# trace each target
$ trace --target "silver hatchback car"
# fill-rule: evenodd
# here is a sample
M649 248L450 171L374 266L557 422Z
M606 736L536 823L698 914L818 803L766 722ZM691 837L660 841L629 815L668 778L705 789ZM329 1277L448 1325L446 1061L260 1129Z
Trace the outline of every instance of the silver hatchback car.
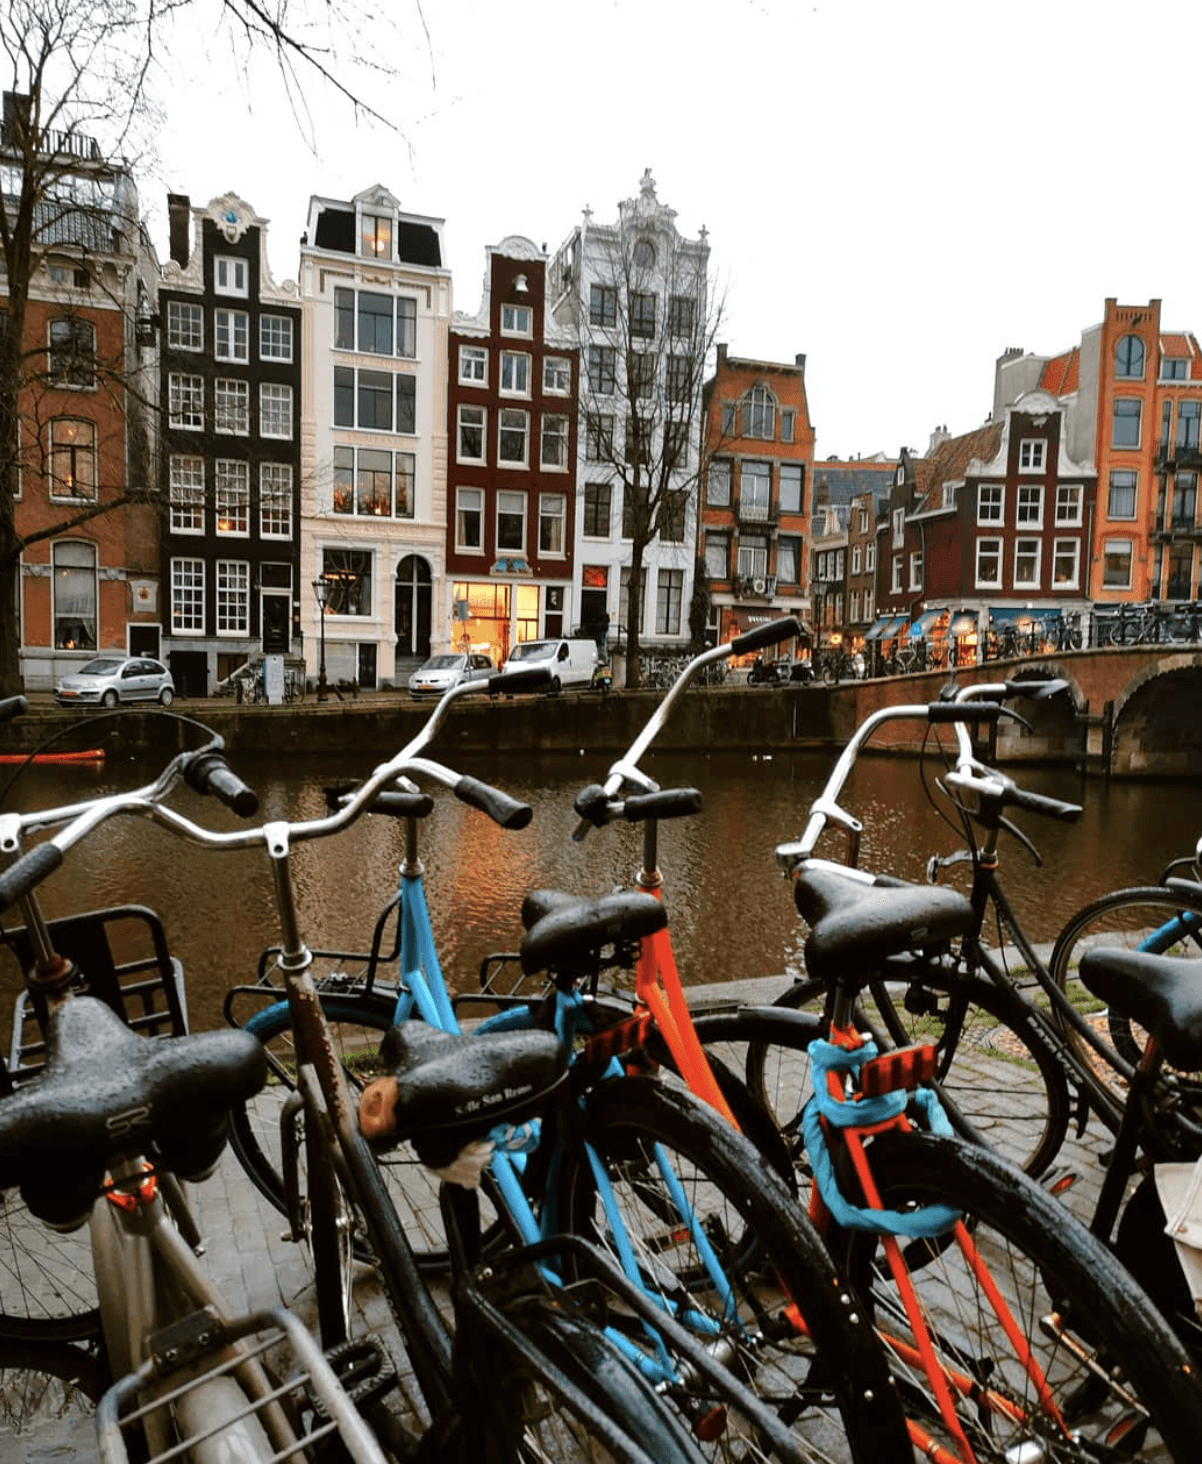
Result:
M419 701L423 696L440 697L446 690L465 681L481 680L493 675L496 669L490 657L480 653L459 654L448 653L432 656L409 677L408 686L411 697Z
M166 707L172 703L175 693L172 675L162 663L150 657L125 657L114 655L102 655L95 658L76 671L60 679L55 688L55 699L62 706L83 705L100 705L106 707L137 701L156 701Z

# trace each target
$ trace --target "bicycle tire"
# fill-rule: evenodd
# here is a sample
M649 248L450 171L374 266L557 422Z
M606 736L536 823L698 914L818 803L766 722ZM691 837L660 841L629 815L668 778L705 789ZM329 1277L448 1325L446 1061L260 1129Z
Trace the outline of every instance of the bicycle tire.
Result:
M935 1080L954 1128L966 1139L991 1143L1027 1174L1037 1178L1050 1168L1067 1137L1071 1116L1070 1094L1063 1066L1020 994L981 978L955 974L931 965L915 971L902 996L899 983L882 978L872 980L860 998L860 1027L871 1032L882 1048L932 1041L937 1053ZM774 1114L779 1128L799 1143L800 1108L779 1112L771 1091L781 1080L773 1077L771 1052L761 1045L749 1051L747 1078L752 1094ZM797 983L779 998L777 1004L790 1009L820 1008L826 996L824 983L810 980ZM1015 1102L1015 1067L1026 1075L1023 1103ZM809 1084L794 1076L790 1088L808 1096Z
M1196 957L1202 954L1202 899L1158 886L1145 886L1114 891L1089 904L1070 919L1056 940L1049 963L1050 976L1083 1015L1099 1014L1103 1006L1077 983L1073 977L1084 949L1103 944L1115 948ZM1065 1037L1082 1063L1088 1064L1098 1080L1118 1104L1123 1103L1128 1086L1118 1070L1102 1062L1087 1041L1065 1020ZM1113 1051L1132 1068L1138 1064L1144 1046L1139 1032L1122 1012L1112 1009L1105 1012L1106 1031ZM1186 930L1192 916L1198 922Z
M1136 1460L1194 1460L1202 1421L1202 1393L1187 1353L1166 1322L1111 1252L1047 1192L995 1153L960 1141L915 1133L885 1135L872 1142L868 1157L884 1206L897 1210L940 1201L961 1210L977 1248L1010 1305L1025 1344L1032 1348L1073 1436L1067 1438L1031 1403L1031 1384L954 1239L908 1240L902 1243L909 1276L930 1319L930 1334L941 1366L972 1383L958 1413L979 1464L1023 1458L1093 1461L1112 1457ZM935 1417L925 1376L900 1356L909 1334L878 1238L844 1231L827 1237L889 1348L910 1418L935 1433L937 1442L950 1439ZM1109 1384L1120 1381L1148 1412L1150 1436L1142 1440L1128 1405ZM1009 1412L999 1408L985 1390L1009 1399Z
M94 1413L97 1403L109 1380L99 1353L67 1342L0 1343L0 1455L5 1454L3 1440L7 1437L21 1438L52 1427L64 1448L75 1446L92 1451L95 1443Z
M305 1224L313 1266L319 1333L324 1348L336 1347L349 1340L351 1325L354 1263L355 1259L355 1228L351 1205L343 1189L324 1136L310 1123L306 1112L303 1145L305 1159L304 1192Z
M705 1319L707 1345L794 1430L800 1448L816 1457L913 1461L897 1395L888 1382L882 1355L803 1212L749 1140L673 1080L633 1077L599 1082L587 1096L574 1131L559 1157L553 1230L569 1230L616 1254L619 1247L603 1217L590 1151L603 1165L615 1190L623 1223L617 1242L628 1247L646 1286L667 1296L680 1318ZM729 1413L723 1443L733 1457L760 1457L754 1437ZM705 1402L680 1374L667 1381L664 1394L688 1417ZM713 1287L696 1244L703 1233L720 1257L729 1295ZM682 1219L664 1170L694 1207L695 1224ZM804 1329L788 1324L786 1307L792 1299L804 1310ZM567 1280L574 1274L570 1259L563 1265Z
M55 1342L86 1341L99 1335L100 1323L88 1227L67 1233L52 1230L31 1214L18 1190L0 1191L0 1339L18 1342Z

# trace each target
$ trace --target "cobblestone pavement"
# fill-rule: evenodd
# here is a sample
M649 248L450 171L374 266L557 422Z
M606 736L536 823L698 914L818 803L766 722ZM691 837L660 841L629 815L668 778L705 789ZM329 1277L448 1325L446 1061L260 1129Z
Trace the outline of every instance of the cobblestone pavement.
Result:
M240 1311L281 1304L292 1308L308 1321L316 1318L307 1250L281 1238L283 1220L251 1185L228 1150L212 1178L192 1191L202 1231L209 1240L204 1265L233 1310ZM18 1439L4 1433L0 1422L0 1464L58 1464L97 1457L91 1420L78 1418L50 1424ZM1100 1155L1110 1140L1095 1119L1080 1142L1072 1135L1061 1156L1062 1165L1078 1174L1067 1194L1067 1202L1078 1214L1087 1214L1097 1196L1101 1173ZM382 1340L403 1374L405 1357L387 1303L369 1272L362 1271L356 1288L362 1327ZM996 1082L1000 1072L1013 1091L1013 1116L1018 1120L1025 1105L1036 1101L1020 1080L1022 1070L983 1049L980 1056L983 1079ZM709 996L722 999L769 1000L781 989L782 981L737 983L689 995L700 1004Z

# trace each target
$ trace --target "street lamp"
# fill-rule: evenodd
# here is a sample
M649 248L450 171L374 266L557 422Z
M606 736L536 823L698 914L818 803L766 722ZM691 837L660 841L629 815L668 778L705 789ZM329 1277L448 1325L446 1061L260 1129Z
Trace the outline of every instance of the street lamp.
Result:
M320 658L317 697L318 703L328 700L328 689L325 650L325 612L329 601L331 586L325 578L318 578L312 582L312 588L319 608L320 640Z

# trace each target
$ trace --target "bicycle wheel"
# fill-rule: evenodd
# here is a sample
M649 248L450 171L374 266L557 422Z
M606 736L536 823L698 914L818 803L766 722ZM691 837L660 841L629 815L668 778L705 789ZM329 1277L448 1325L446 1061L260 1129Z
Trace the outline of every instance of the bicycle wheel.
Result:
M331 1160L330 1151L322 1135L315 1132L306 1115L304 1137L305 1172L302 1180L304 1197L305 1223L312 1257L320 1339L325 1348L337 1347L350 1337L355 1253L355 1221L353 1211Z
M103 1365L94 1351L64 1342L25 1343L21 1344L0 1344L0 1457L8 1457L3 1440L37 1435L48 1440L52 1437L64 1457L93 1455L95 1448L95 1406L107 1383Z
M99 1318L88 1227L64 1234L51 1229L31 1214L18 1190L0 1192L0 1339L35 1342L85 1340L99 1335Z
M954 1236L902 1241L905 1269L926 1316L936 1372L948 1380L957 1403L955 1414L977 1462L1021 1460L1195 1460L1202 1419L1202 1394L1186 1353L1160 1314L1108 1249L1039 1186L988 1149L920 1134L886 1134L869 1145L870 1166L885 1209L903 1211L938 1202L961 1210L967 1231L1017 1324L1017 1347L998 1320L980 1273ZM912 1425L961 1458L952 1431L940 1416L926 1371L920 1365L899 1290L877 1238L862 1232L833 1232L828 1238L870 1314L889 1353ZM1048 1390L1044 1404L1038 1398L1036 1376L1016 1355L1023 1345L1031 1350Z
M753 1145L710 1108L670 1081L639 1077L600 1082L587 1096L576 1129L559 1158L553 1229L581 1235L609 1251L681 1320L693 1326L712 1351L792 1429L804 1458L913 1459L896 1396L885 1375L883 1358L805 1216ZM716 1458L764 1458L755 1430L732 1409L712 1450ZM687 1418L705 1414L712 1403L679 1371L664 1378L663 1391ZM620 1221L604 1208L601 1170L611 1187ZM805 1325L794 1324L793 1301L803 1309ZM575 1274L570 1260L563 1265L569 1279Z
M1108 1009L1079 984L1077 972L1082 952L1096 946L1148 951L1169 956L1192 957L1202 956L1202 900L1155 885L1115 891L1086 906L1068 922L1055 943L1049 965L1051 977L1100 1035L1104 1032L1118 1055L1132 1068L1139 1062L1146 1035L1117 1010ZM1126 1094L1126 1082L1066 1020L1064 1033L1077 1054L1119 1103Z
M905 980L876 979L861 995L859 1026L872 1033L881 1049L925 1042L935 1045L937 1060L935 1080L953 1126L964 1138L990 1144L1028 1174L1038 1177L1051 1166L1067 1135L1071 1112L1068 1087L1062 1064L1021 996L991 982L924 965ZM799 1142L800 1106L810 1094L808 1076L797 1072L797 1060L760 1042L749 1049L746 1079L755 1097L775 1114L779 1128ZM820 981L799 982L777 1000L780 1007L821 1009L826 990Z
M243 1025L266 1046L271 1076L263 1090L232 1113L231 1146L255 1186L282 1214L286 1211L279 1115L296 1086L295 1047L287 1001L264 1006ZM377 1162L421 1268L440 1271L447 1266L446 1242L438 1202L438 1180L422 1165L408 1144L378 1155ZM379 1064L379 1044L392 1023L394 1002L386 996L364 993L357 996L324 994L320 998L332 1041L353 1091L360 1089L383 1072ZM356 1225L354 1243L356 1260L370 1263L372 1251ZM496 1217L491 1213L484 1223L490 1226Z

